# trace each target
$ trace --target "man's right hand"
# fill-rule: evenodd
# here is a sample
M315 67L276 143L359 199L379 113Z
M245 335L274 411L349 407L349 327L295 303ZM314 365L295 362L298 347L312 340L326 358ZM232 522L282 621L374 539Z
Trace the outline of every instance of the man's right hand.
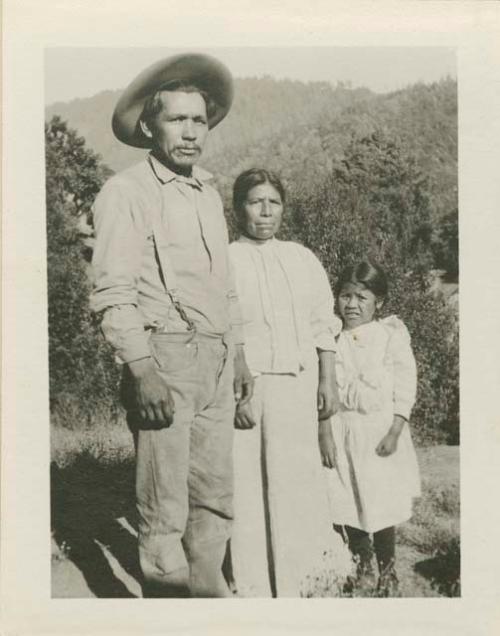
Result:
M167 427L172 424L175 410L173 397L167 384L158 373L152 359L150 358L145 358L128 363L132 375L135 381L136 399L141 416L144 422L159 428Z

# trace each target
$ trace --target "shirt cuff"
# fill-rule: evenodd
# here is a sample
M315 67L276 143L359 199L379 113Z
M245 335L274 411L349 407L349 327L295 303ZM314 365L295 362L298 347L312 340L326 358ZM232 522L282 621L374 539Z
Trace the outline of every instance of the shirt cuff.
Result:
M151 357L151 351L149 345L147 332L127 337L125 342L116 350L116 354L119 360L123 363L130 363L140 359Z

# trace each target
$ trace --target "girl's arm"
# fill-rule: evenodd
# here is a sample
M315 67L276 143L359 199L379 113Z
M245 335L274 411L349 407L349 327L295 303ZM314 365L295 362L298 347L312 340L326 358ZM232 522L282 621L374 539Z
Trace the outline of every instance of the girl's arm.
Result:
M392 425L388 432L377 446L376 451L377 455L382 457L391 455L396 451L399 438L406 421L402 416L396 414L394 416Z
M393 368L393 398L394 414L401 416L405 420L409 420L411 412L415 402L417 386L417 372L416 363L412 349L410 335L404 323L398 319L394 317L395 326L394 331L388 345L388 354L392 360Z
M392 426L377 447L376 451L379 456L388 456L396 451L399 438L406 422L409 421L410 414L416 398L417 378L416 362L411 347L410 334L402 321L395 317L391 317L387 322L392 333L388 345L387 352L393 366L393 409L394 414Z

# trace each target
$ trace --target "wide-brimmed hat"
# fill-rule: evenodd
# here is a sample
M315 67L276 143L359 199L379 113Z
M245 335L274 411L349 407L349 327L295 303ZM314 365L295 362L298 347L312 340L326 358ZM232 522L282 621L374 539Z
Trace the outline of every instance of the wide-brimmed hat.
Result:
M181 80L191 83L208 94L215 104L214 112L210 114L208 121L209 128L213 128L225 117L231 106L233 98L233 84L232 77L228 69L216 59L208 55L189 53L174 56L164 59L152 65L139 74L124 91L115 108L112 119L112 128L115 135L119 140L128 145L141 148L151 148L151 139L143 134L139 122L147 98L155 93L166 83L175 80Z

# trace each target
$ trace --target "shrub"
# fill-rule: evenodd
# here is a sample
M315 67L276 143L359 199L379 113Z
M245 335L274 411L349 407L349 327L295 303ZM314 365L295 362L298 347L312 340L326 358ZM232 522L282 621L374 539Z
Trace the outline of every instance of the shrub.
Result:
M100 163L99 156L85 147L85 141L56 117L45 127L47 186L46 191L49 345L50 401L52 413L59 411L59 421L70 427L77 427L91 422L98 403L108 405L110 412L117 413L114 397L118 372L111 353L100 336L97 326L92 320L88 306L90 283L79 228L82 216L88 213L93 199L109 172Z
M383 314L397 313L409 328L417 362L419 378L417 400L413 415L415 435L420 443L446 442L456 443L458 439L459 398L458 369L458 338L456 317L441 297L431 293L428 273L433 265L434 240L430 221L432 213L427 180L418 168L410 152L395 140L380 132L365 138L352 139L342 159L335 162L332 172L321 189L310 192L295 185L290 196L289 215L283 227L283 236L303 243L314 251L323 263L332 283L345 266L359 259L368 257L377 260L389 275L391 291Z
M458 243L459 239L458 230L458 213L456 209L454 211L446 215L441 220L436 235L433 248L437 267L446 271L448 278L455 280L458 278L459 268L459 260Z

